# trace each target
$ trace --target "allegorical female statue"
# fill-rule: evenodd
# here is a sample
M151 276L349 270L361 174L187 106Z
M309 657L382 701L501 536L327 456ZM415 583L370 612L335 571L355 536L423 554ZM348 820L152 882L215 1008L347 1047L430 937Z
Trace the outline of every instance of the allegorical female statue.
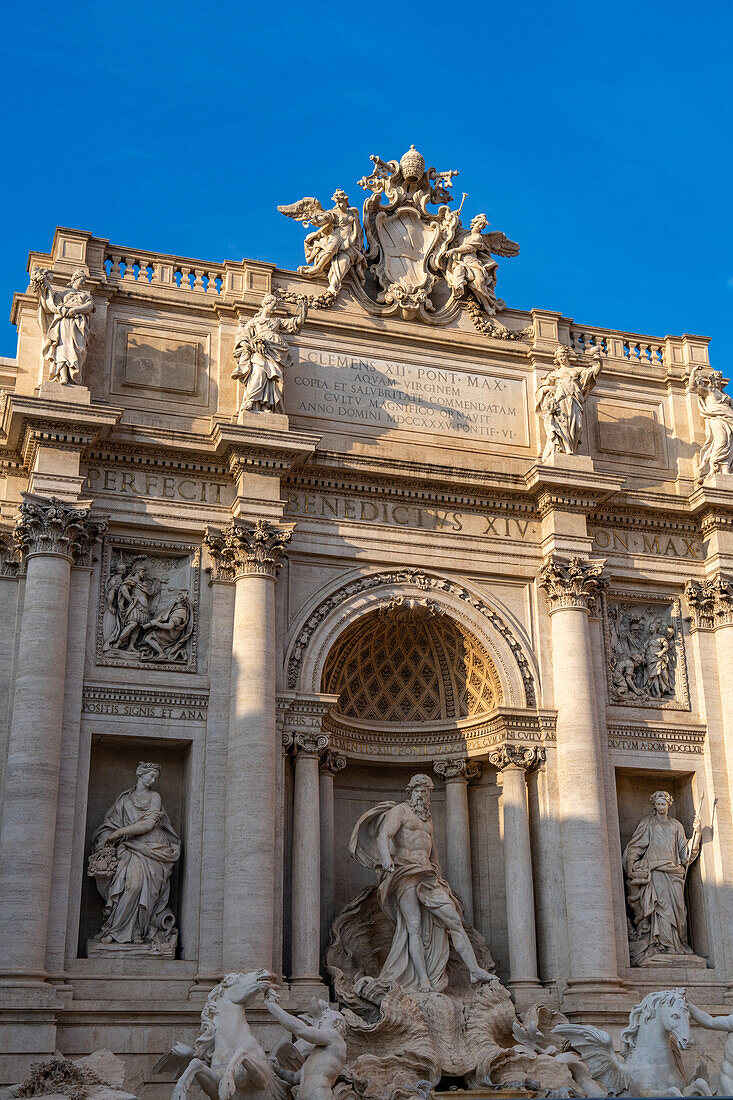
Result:
M87 873L94 878L105 902L104 921L100 932L87 944L89 953L98 953L101 945L124 945L147 953L173 956L178 936L174 915L169 905L170 879L173 868L180 855L181 843L163 807L160 794L152 789L160 776L160 765L141 761L137 769L137 785L122 793L106 813L103 823L94 835Z
M54 292L49 281L49 271L35 267L30 282L39 295L39 322L44 339L42 350L43 359L49 362L49 380L66 385L82 382L81 373L86 358L90 334L90 316L94 309L93 298L81 288L87 276L85 270L79 269L73 272L69 288Z
M631 965L642 965L645 959L661 954L693 954L687 940L687 915L684 897L684 889L688 869L700 853L701 825L698 814L694 819L692 837L688 840L681 822L668 816L673 799L667 791L659 790L649 796L653 810L640 821L623 854L623 863L627 879L627 897L634 921L634 931L630 944Z
M555 367L542 381L537 391L536 410L542 416L546 433L546 441L542 457L544 462L555 452L576 454L581 440L584 413L585 399L595 383L601 368L600 351L595 351L592 365L576 365L571 363L569 349L562 344L556 350L554 358Z
M697 394L699 412L705 423L706 437L699 456L698 475L700 480L717 472L727 474L732 472L733 462L733 400L724 390L723 375L718 371L709 371L703 375L701 366L694 366L689 377L689 390Z
M234 350L234 358L238 364L231 377L242 381L244 390L240 411L278 411L282 404L284 368L292 363L290 348L283 334L298 334L305 320L307 312L307 304L302 300L296 314L287 319L275 315L279 300L273 294L266 294L260 308L252 319L239 325Z

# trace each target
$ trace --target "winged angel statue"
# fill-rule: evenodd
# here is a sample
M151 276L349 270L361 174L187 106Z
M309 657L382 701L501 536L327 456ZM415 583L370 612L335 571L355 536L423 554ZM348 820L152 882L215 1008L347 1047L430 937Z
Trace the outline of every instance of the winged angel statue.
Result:
M352 268L358 280L363 283L366 264L362 228L358 209L349 205L349 196L339 188L333 195L334 207L326 211L315 197L304 197L294 204L277 206L278 211L288 217L301 222L305 227L311 224L318 227L304 239L304 247L307 264L298 267L298 273L310 277L327 273L328 283L327 298L334 301L346 276Z
M462 226L456 212L449 211L445 217L449 225L452 214L457 221L451 246L437 252L436 265L444 271L446 281L456 299L462 298L467 290L471 291L488 315L492 316L505 308L506 303L496 295L496 286L498 265L492 256L513 257L519 254L520 246L506 237L502 231L482 232L489 224L486 214L480 213L473 218L468 230Z

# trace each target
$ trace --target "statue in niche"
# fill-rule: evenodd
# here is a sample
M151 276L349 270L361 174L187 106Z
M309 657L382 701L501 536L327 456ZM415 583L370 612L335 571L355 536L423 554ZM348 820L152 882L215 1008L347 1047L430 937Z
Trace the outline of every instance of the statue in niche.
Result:
M310 277L327 274L328 282L327 305L336 298L346 276L352 269L357 279L363 283L366 263L362 225L357 208L349 206L349 196L339 188L332 196L334 207L325 211L319 201L311 197L306 197L293 204L277 206L278 211L284 215L301 222L306 228L310 223L319 228L307 235L304 242L304 248L307 264L298 267L298 273Z
M677 638L669 607L663 609L631 603L608 603L609 654L608 658L610 702L618 704L655 706L676 699L677 651Z
M706 437L699 456L697 476L700 481L716 473L729 474L733 465L733 400L724 390L724 384L722 372L710 370L704 373L701 365L696 365L691 371L688 384L690 391L697 394L699 412L705 423Z
M178 590L172 602L165 611L158 614L156 610L161 593L169 581L152 576L146 555L135 555L129 558L120 553L105 584L105 608L102 625L103 651L110 656L128 654L144 661L153 660L184 664L189 658L189 644L194 628L194 615L189 592L184 589Z
M480 213L472 219L469 230L462 229L457 216L460 212L447 211L447 216L451 224L454 218L457 223L456 241L449 249L438 253L437 264L444 269L446 281L456 299L461 298L467 289L471 291L489 316L505 309L507 304L495 294L498 266L492 255L511 257L519 254L520 246L506 237L502 231L482 232L489 224L486 214Z
M701 825L699 815L695 814L692 837L688 840L681 822L668 816L673 797L666 791L658 790L649 797L653 810L640 821L622 856L627 882L627 900L633 916L633 930L630 940L631 965L639 966L658 956L668 954L694 954L687 941L687 914L684 897L685 882L689 868L699 855L701 839Z
M266 294L256 315L246 322L240 320L235 342L234 355L237 365L231 376L241 382L244 389L240 411L275 412L281 409L284 384L283 379L284 369L292 364L292 358L285 334L298 334L307 316L307 303L302 299L294 316L287 318L277 317L278 299L272 294Z
M153 789L160 775L160 765L142 761L136 770L137 782L135 787L122 793L106 813L103 823L93 836L91 853L88 863L88 875L93 877L104 900L104 921L100 932L88 942L88 954L97 954L109 949L174 957L178 936L174 915L169 905L170 877L181 852L181 842L163 808L160 794Z
M310 1100L334 1100L333 1087L346 1061L347 1049L344 1037L346 1022L340 1011L322 1000L314 998L311 1003L311 1017L298 1018L285 1011L279 1004L279 996L272 986L265 992L265 1004L268 1010L287 1032L297 1036L297 1044L292 1050L296 1062L300 1062L300 1068L295 1070L286 1069L278 1060L271 1059L273 1070L282 1081L298 1090L297 1095ZM282 1044L277 1053L282 1052Z
M42 356L49 364L49 380L58 382L63 385L80 384L90 336L90 316L94 309L93 298L82 288L87 276L83 268L72 272L69 288L59 291L52 290L48 270L36 267L32 272L31 284L39 297L39 323L43 336Z
M416 774L408 784L409 801L397 804L390 802L380 803L362 816L354 827L349 846L351 854L358 863L378 871L378 903L394 929L391 948L377 978L379 985L397 984L405 990L440 991L448 986L447 968L451 943L467 968L471 984L496 981L496 976L480 966L462 920L460 903L443 877L436 857L430 807L430 793L434 785L428 775Z
M593 349L593 363L572 364L570 348L560 344L555 353L553 370L543 379L538 388L536 398L536 410L542 417L546 434L546 440L541 461L546 461L555 453L576 454L581 442L585 400L595 384L601 369L601 354L599 349Z

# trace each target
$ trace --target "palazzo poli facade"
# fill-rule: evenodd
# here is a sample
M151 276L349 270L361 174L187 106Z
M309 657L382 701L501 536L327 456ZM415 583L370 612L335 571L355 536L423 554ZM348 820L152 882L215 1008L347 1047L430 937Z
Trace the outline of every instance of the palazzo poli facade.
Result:
M0 734L3 742L0 859L0 1082L15 1082L56 1049L73 1059L105 1046L125 1059L130 1092L165 1097L178 1070L154 1074L153 1065L178 1039L193 1044L208 995L226 974L268 970L289 1013L305 1012L313 994L352 1010L382 1003L374 991L395 925L407 922L402 960L438 998L443 978L423 980L408 911L397 891L388 939L358 958L355 896L389 874L354 825L378 803L403 803L412 777L429 775L437 863L472 939L476 972L453 931L451 942L470 972L460 996L512 997L520 1014L537 1005L618 1036L633 1006L653 991L686 988L688 1000L714 1016L732 1012L733 990L733 411L702 336L649 336L584 325L551 310L516 311L500 299L501 273L519 247L452 205L453 173L435 172L414 149L397 162L374 159L362 211L341 191L327 210L311 198L281 209L307 226L306 266L295 273L258 261L207 262L123 247L82 231L57 228L50 253L30 253L30 285L13 299L18 358L0 361ZM280 1020L260 996L247 1010L254 1035L269 1050ZM434 1056L427 1076L476 1086L478 1070ZM450 931L452 918L418 886L428 971L431 945L425 915ZM354 1070L338 1096L376 1096ZM717 1074L721 1057L712 1032L695 1031ZM346 1039L353 1071L354 1021Z

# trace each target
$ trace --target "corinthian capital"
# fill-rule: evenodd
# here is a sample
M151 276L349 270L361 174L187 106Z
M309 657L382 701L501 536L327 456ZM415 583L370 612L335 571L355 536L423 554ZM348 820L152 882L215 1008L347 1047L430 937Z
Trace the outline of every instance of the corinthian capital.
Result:
M602 575L605 562L590 562L577 556L565 561L554 556L543 565L540 574L540 587L544 589L551 612L563 608L578 608L591 611L593 609L595 597L608 582Z
M504 745L499 749L489 754L489 761L497 770L502 770L508 767L515 767L528 771L540 765L546 759L546 751L543 747L510 745Z
M257 520L254 524L241 520L235 520L222 531L215 528L207 528L204 539L212 559L215 579L232 581L241 576L253 574L276 578L281 565L285 547L292 537L292 530L285 527L281 528L264 520Z
M37 553L61 555L69 558L74 562L84 562L94 544L101 536L107 526L107 519L91 519L87 511L54 497L48 499L24 492L13 534L14 541L23 557Z
M733 585L718 576L702 582L688 581L685 587L685 595L689 606L693 613L693 624L695 629L710 629L733 623Z
M435 772L447 782L453 780L462 780L469 782L479 777L481 772L481 767L479 763L466 759L443 759L435 762L433 766Z

